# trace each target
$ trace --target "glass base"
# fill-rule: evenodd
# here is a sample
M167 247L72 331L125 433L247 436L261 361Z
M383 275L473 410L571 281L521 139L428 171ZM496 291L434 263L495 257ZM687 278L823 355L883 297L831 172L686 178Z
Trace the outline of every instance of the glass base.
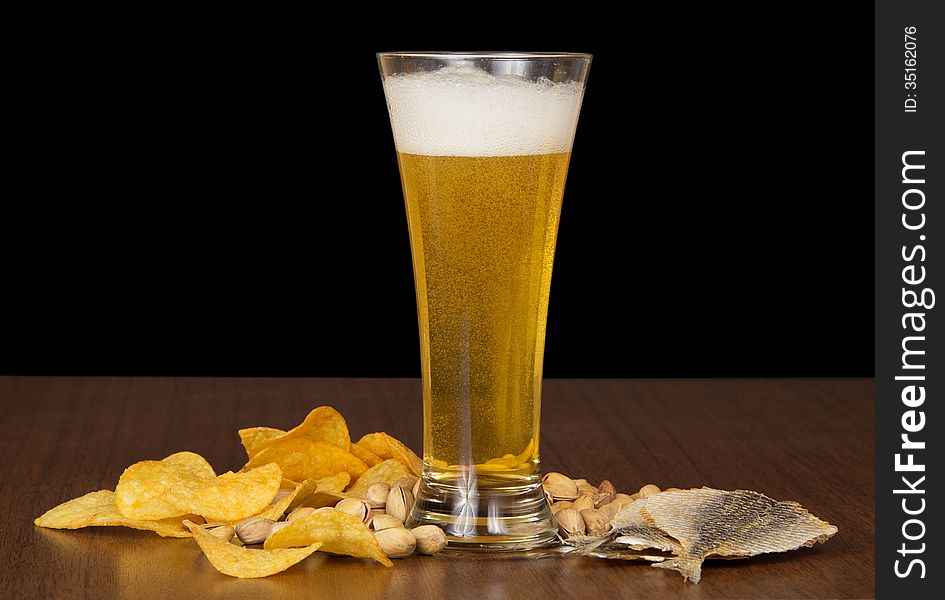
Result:
M406 523L409 528L432 523L442 528L446 534L448 543L445 552L520 552L557 544L557 526L543 491L538 472L523 478L520 473L513 477L496 473L477 471L475 467L463 472L438 472L428 466L425 470L415 503Z

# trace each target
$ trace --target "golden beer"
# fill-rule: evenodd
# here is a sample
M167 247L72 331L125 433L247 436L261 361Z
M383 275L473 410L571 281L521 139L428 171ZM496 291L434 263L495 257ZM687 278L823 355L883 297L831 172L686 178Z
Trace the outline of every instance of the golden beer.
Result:
M541 487L538 449L542 368L552 263L570 153L590 57L585 55L382 53L379 58L397 153L409 225L421 343L424 449L423 479L407 525L436 524L446 531L449 549L519 550L549 543L555 538L555 524Z
M398 154L410 229L421 333L424 410L424 456L426 461L441 468L480 465L489 470L532 471L537 457L541 374L549 291L556 237L569 153L516 156L427 156L402 153Z

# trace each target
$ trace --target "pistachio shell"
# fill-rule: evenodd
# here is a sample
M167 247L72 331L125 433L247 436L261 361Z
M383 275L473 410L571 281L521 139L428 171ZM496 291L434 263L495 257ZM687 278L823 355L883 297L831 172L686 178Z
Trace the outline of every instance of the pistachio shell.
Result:
M387 498L390 492L391 486L385 482L377 482L368 487L365 493L365 501L373 508L382 508L385 506Z
M394 484L394 486L398 486L410 492L419 479L411 475L410 475L399 478Z
M598 487L598 493L593 496L594 507L598 508L611 502L616 498L616 490L612 483L608 480L604 480Z
M386 504L386 513L391 516L397 519L402 523L405 522L412 508L413 502L413 498L411 493L398 486L392 488L388 496Z
M603 536L611 527L609 522L611 518L601 511L592 508L583 510L579 513L584 520L587 535L594 536Z
M574 500L580 495L577 486L574 481L560 473L554 472L550 472L545 475L543 479L544 490L556 500Z
M375 537L383 552L390 558L399 558L411 555L416 547L416 539L412 533L408 530L403 528L391 528L375 532Z
M416 540L416 552L420 554L430 555L438 553L446 547L447 543L447 539L444 532L440 527L433 525L424 525L411 529L411 532L414 536Z
M383 507L379 509L371 509L366 520L364 521L365 525L371 528L374 519L379 516L386 516Z
M646 498L652 496L661 492L660 488L653 484L647 484L642 487L638 493L640 498Z
M594 508L594 502L590 496L581 495L578 499L574 501L571 507L575 510L579 512L586 509Z
M563 533L565 537L569 537L573 535L583 535L585 532L585 523L580 513L572 508L566 508L559 511L555 516L559 526L559 530Z
M366 520L370 512L370 506L364 501L354 498L344 498L335 505L334 509L343 512L350 514L363 522Z
M287 517L287 521L291 521L299 519L314 513L316 509L311 507L298 507L290 512Z
M233 526L226 524L211 524L204 527L205 530L209 533L224 540L229 541L235 534L235 530Z
M383 514L378 514L371 520L371 527L376 531L393 528L403 527L403 523L391 515Z
M272 498L271 504L275 504L277 503L294 492L294 489L286 488L280 488L277 492L273 499Z
M270 519L262 517L252 517L242 521L235 526L235 533L243 543L248 545L263 543L268 536L274 521Z
M280 521L274 523L270 529L269 533L267 537L272 535L281 529L291 524L287 521Z

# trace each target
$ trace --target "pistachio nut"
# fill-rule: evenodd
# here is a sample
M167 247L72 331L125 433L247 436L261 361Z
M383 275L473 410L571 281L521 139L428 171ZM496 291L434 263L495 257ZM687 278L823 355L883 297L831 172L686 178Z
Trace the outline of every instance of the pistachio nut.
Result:
M598 492L593 497L594 507L598 508L611 502L616 498L616 491L614 485L608 480L604 480L598 487Z
M376 531L393 528L403 527L403 523L389 514L378 514L371 520L371 527Z
M590 496L582 495L574 501L571 507L575 510L579 512L586 509L590 508L594 508L594 502Z
M638 493L640 498L646 498L652 496L661 492L660 488L653 484L649 484L642 486Z
M627 496L623 494L624 498L618 497L612 501L599 508L612 518L623 508L633 503L635 500L631 499Z
M392 486L398 486L403 488L408 491L411 491L418 480L418 478L410 475L399 478Z
M367 502L354 498L344 498L335 505L334 509L354 516L363 522L367 520L370 512L370 507Z
M549 472L543 478L543 484L545 491L551 495L554 500L575 500L580 495L577 486L574 481L560 473L554 472Z
M271 504L275 504L277 503L294 492L294 490L287 488L280 488L277 492L273 499L272 498Z
M303 518L315 512L316 509L309 507L297 507L288 514L287 519L289 521L293 521L298 519Z
M572 508L566 508L559 511L555 516L558 523L559 529L564 535L564 537L569 537L575 535L580 535L585 533L585 523L580 513Z
M408 556L413 553L416 546L416 539L410 531L401 527L397 527L376 531L374 535L381 548L389 558L398 558Z
M410 530L416 540L416 552L420 554L432 555L438 553L446 547L447 541L445 534L441 528L435 525L422 525Z
M367 517L364 521L365 525L371 528L374 518L381 515L387 515L382 507L378 509L371 509Z
M283 528L289 525L291 523L288 521L280 521L274 523L270 529L269 533L267 537L272 535Z
M586 533L591 536L601 536L611 529L610 519L605 513L600 510L591 508L583 510L579 513L584 520Z
M204 530L213 535L227 541L231 540L235 533L235 529L231 525L225 524L209 524L204 527Z
M612 520L621 506L617 505L615 507L615 503L609 503L602 506L598 509L606 515Z
M550 505L552 514L556 514L561 510L569 507L571 503L568 503L569 506L562 506L562 502L557 502L559 503L553 503Z
M263 543L268 536L274 521L270 519L262 517L252 517L242 521L235 526L235 533L243 543L247 545Z
M402 523L406 521L413 504L413 498L411 493L398 486L392 488L388 496L386 504L386 513L391 516L397 519Z
M364 499L372 508L383 508L386 504L387 498L390 492L391 486L385 482L377 482L367 488Z

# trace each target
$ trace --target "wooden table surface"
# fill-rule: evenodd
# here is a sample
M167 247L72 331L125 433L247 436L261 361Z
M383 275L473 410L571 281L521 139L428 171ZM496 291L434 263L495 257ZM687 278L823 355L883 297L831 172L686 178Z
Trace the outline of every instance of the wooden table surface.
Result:
M114 486L124 467L138 460L159 458L184 449L202 453L218 471L241 468L245 457L235 431L248 426L292 427L315 405L333 405L346 416L353 436L384 429L419 450L421 430L419 386L415 380L349 379L95 378L0 378L0 577L4 597L19 598L326 598L620 598L867 598L873 596L873 380L864 379L726 380L555 380L545 381L541 449L543 468L591 480L611 479L620 491L633 492L646 482L685 488L701 486L762 491L776 499L792 499L839 527L839 533L824 545L780 555L732 561L707 561L700 584L685 583L678 574L637 563L586 558L482 559L435 556L396 560L392 570L357 559L315 556L283 573L260 580L236 580L215 572L190 539L163 539L151 533L113 527L62 531L34 528L32 519L54 505L90 491Z

